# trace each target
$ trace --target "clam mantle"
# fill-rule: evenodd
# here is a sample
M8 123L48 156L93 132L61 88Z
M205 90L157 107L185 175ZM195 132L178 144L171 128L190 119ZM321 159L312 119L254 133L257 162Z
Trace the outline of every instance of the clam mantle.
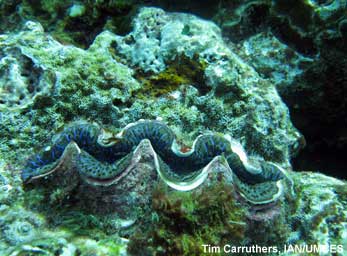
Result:
M217 161L225 165L234 183L243 197L248 201L255 204L269 203L277 199L283 192L282 181L285 177L285 171L277 164L258 159L249 159L240 144L228 135L209 133L199 135L188 150L182 151L174 133L167 125L160 121L140 120L126 126L122 131L115 135L111 132L105 130L95 124L85 123L74 123L68 126L52 140L52 144L28 160L26 166L22 172L22 180L26 183L54 174L65 163L69 163L67 167L68 171L76 171L82 180L92 186L115 186L130 169L141 144L147 143L153 159L158 176L168 185L174 189L184 191L192 190L202 184L212 170L211 165Z

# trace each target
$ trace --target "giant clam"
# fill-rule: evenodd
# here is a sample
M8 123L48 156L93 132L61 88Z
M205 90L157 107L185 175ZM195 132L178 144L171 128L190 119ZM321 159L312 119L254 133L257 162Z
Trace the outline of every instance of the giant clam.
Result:
M165 123L155 120L140 120L127 126L117 134L110 133L95 124L87 123L75 123L68 126L52 140L52 144L29 159L21 175L25 184L52 174L67 161L74 164L73 171L77 173L82 181L93 187L101 187L116 186L121 179L126 176L136 156L141 144L146 142L153 158L155 169L159 177L169 186L176 190L187 191L192 190L201 185L206 179L209 173L213 172L212 164L217 161L225 166L234 184L242 197L252 204L265 204L277 200L283 193L283 181L285 177L285 170L276 164L262 160L249 159L241 145L228 135L213 133L202 134L197 137L189 150L182 151L174 133Z

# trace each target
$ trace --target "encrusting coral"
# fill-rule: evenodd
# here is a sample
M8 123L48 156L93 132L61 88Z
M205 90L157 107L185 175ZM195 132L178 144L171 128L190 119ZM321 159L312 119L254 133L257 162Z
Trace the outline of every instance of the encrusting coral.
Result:
M198 136L190 150L182 151L179 143L170 128L160 121L141 120L127 125L121 132L116 135L102 129L96 125L85 123L79 123L69 126L53 140L53 144L28 160L26 168L22 171L22 178L24 182L29 182L52 174L65 165L69 171L76 169L79 175L85 182L94 186L109 186L118 182L129 170L134 157L142 141L148 141L152 153L156 170L158 174L166 184L177 190L184 191L192 190L204 182L211 171L211 165L218 159L234 173L234 181L240 190L241 195L254 204L262 204L276 200L284 192L281 182L285 176L285 171L274 163L248 158L240 145L229 136L211 133Z

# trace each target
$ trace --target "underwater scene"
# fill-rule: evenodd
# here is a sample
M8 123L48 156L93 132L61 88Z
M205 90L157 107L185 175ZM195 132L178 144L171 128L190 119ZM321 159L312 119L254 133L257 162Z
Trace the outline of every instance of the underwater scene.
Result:
M90 256L269 255L342 256L347 254L347 0L186 0L169 1L159 0L0 0L0 256Z

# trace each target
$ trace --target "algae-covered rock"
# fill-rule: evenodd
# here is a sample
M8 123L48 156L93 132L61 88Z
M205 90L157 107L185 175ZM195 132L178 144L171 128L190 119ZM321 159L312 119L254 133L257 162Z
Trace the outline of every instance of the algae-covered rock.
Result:
M220 15L215 15L215 21L220 24L225 35L231 41L238 44L230 44L248 64L255 68L262 77L269 78L275 84L280 95L290 111L292 121L305 138L307 146L292 163L297 168L313 171L317 169L329 174L345 178L344 171L345 162L343 156L346 150L345 131L340 128L346 126L346 104L344 96L346 89L346 74L345 70L346 42L343 30L346 19L346 1L296 1L289 4L285 1L243 1L238 3L223 3L219 11ZM236 8L227 8L231 6Z
M0 255L74 255L78 252L83 255L87 255L91 252L98 256L107 255L125 255L126 241L121 239L118 235L98 231L96 219L94 218L92 222L90 217L86 214L73 215L66 209L59 213L58 206L54 213L50 208L46 213L42 209L43 205L42 196L39 191L32 191L32 193L24 192L17 175L10 165L6 165L1 159L0 164L0 233L1 237L0 248ZM104 221L105 229L112 230L120 230L121 224L114 224L110 221ZM87 233L94 233L93 237L85 237ZM113 220L110 216L108 220Z
M293 205L292 224L294 230L289 238L292 243L321 244L332 244L341 245L346 249L346 228L347 222L346 199L346 182L341 181L318 173L303 173L292 176L296 185L295 189L296 193L296 199Z
M0 1L0 29L1 33L19 30L22 24L29 20L35 20L41 23L45 30L50 32L59 42L71 44L84 48L88 48L98 34L104 30L108 29L118 33L125 34L129 29L130 19L137 7L139 1L126 1L122 0L112 1L94 1L84 0L80 1L68 0L59 1L43 0L36 1L26 0L6 1Z
M4 50L1 54L1 79L0 83L2 84L0 94L1 99L0 106L1 110L8 109L12 109L25 108L29 104L33 102L34 98L36 98L46 94L52 89L54 82L54 74L50 74L50 72L45 70L41 67L36 65L33 60L21 53L19 48L14 47L9 49L1 48Z
M347 178L344 171L346 163L344 156L347 148L347 142L345 138L345 129L341 128L346 126L347 122L346 117L347 104L346 103L347 81L347 69L346 52L332 48L322 50L319 59L317 59L306 68L303 73L295 78L292 84L284 87L281 91L283 99L291 109L292 120L303 133L307 141L307 149L297 161L296 167L312 171L319 169L323 172L340 177ZM318 155L320 160L321 164L317 166L316 161Z
M155 8L143 8L133 21L133 31L125 37L117 37L116 50L120 55L129 60L132 65L146 72L159 75L166 70L171 68L170 64L172 60L182 55L204 64L197 66L203 69L204 75L203 79L192 81L191 85L198 89L194 103L182 97L182 101L192 103L201 113L201 121L194 125L196 129L203 130L205 125L212 120L218 119L213 128L214 130L230 132L233 137L240 138L245 144L247 149L268 159L273 159L277 161L283 161L300 148L299 141L300 135L290 123L288 112L278 95L274 87L262 78L227 47L222 38L220 29L211 22L200 19L191 15L175 13L171 14ZM198 104L208 98L212 103L211 109L207 104ZM171 115L180 115L181 111L170 108ZM215 118L216 114L224 117ZM219 108L222 112L212 109ZM161 116L166 119L165 114Z
M52 128L57 129L63 124L64 120L80 118L104 120L108 123L116 122L119 109L114 103L122 102L126 103L130 99L132 92L140 87L139 83L133 78L134 71L114 59L109 48L116 35L107 32L103 33L88 50L83 50L73 46L66 46L59 43L50 36L44 32L40 24L29 21L25 24L22 32L3 35L0 44L1 51L2 75L0 86L2 130L2 144L3 152L9 152L8 146L18 146L22 149L28 146L22 145L32 143L36 136L45 137L45 132Z
M39 24L31 22L27 22L25 26L26 30L18 34L7 35L1 44L2 50L11 52L17 49L22 53L18 54L25 60L16 60L25 66L25 61L29 58L31 62L45 70L53 72L55 76L54 87L54 92L48 93L48 98L55 98L59 104L65 104L61 108L62 113L72 116L88 107L107 108L112 112L112 96L122 101L126 101L130 96L132 91L140 86L132 76L133 71L113 59L111 53L108 48L114 39L112 34L105 32L95 39L95 44L91 45L89 49L85 51L73 46L65 46L57 42L51 37L43 32L42 28ZM39 109L46 107L40 104L47 104L47 99L38 99L33 102L34 108ZM18 84L15 76L9 76L5 82L8 86ZM39 81L44 78L36 74L37 80L25 78L33 84L45 83L45 80ZM30 92L29 88L27 93L23 91L23 97L30 97ZM111 95L112 89L122 89L122 92L118 91ZM26 87L33 87L29 83ZM2 60L6 63L6 58ZM45 86L46 91L49 86ZM3 92L10 91L8 89Z
M271 30L279 39L303 54L312 56L318 53L320 49L332 44L337 46L345 41L337 29L340 23L346 16L345 10L346 6L346 1L321 1L301 0L292 2L286 1L275 1L260 0L256 1L223 1L216 12L214 12L214 19L221 27L225 35L229 37L233 42L238 42L246 39L260 32Z
M271 80L272 84L274 84L281 95L285 94L284 90L289 90L296 78L303 74L314 60L314 58L304 56L280 41L270 32L261 32L245 40L239 45L235 46L231 44L231 47L235 47L235 51L238 51L239 55L263 77Z
M346 75L343 62L346 58L346 1L316 1L306 0L290 1L246 0L244 1L204 1L204 5L199 1L179 1L174 4L170 4L165 1L154 2L168 10L180 11L185 10L213 20L220 27L223 35L227 39L236 44L236 49L231 43L232 48L251 66L263 77L272 79L272 83L279 85L279 93L290 110L293 122L307 140L307 148L293 162L295 167L313 171L318 168L325 172L345 178L343 174L343 169L346 163L343 159L346 149L344 129L339 128L346 126L345 118L346 108L345 100L340 96L344 95ZM314 164L317 157L321 159L320 163Z
M257 74L254 69L245 64L223 41L218 27L212 23L187 14L169 14L160 9L150 8L143 8L134 20L134 31L123 38L106 31L100 34L86 51L73 46L62 45L44 32L39 24L27 21L23 31L17 34L9 34L4 37L1 44L3 51L9 51L13 48L18 48L24 59L28 59L50 76L36 76L38 81L44 82L46 77L54 77L47 82L53 87L51 91L36 96L25 94L25 98L31 98L32 104L31 121L42 128L48 124L54 129L60 127L62 122L79 118L90 119L108 124L119 124L123 126L140 118L152 118L161 117L178 128L183 138L189 139L189 133L196 134L207 129L229 133L234 137L240 139L248 151L261 156L268 160L287 163L290 156L300 148L300 135L292 125L289 118L288 110L282 102L273 86ZM174 86L160 97L148 97L156 86L162 87L172 79ZM187 95L188 85L198 89L195 96ZM181 94L177 101L170 97L170 93ZM6 83L13 86L14 82L10 75ZM195 68L176 69L180 66ZM147 85L148 91L139 89ZM142 73L151 70L154 74ZM182 76L180 72L191 72ZM177 70L176 76L171 70ZM200 34L201 29L206 33ZM176 60L179 65L172 62Z

